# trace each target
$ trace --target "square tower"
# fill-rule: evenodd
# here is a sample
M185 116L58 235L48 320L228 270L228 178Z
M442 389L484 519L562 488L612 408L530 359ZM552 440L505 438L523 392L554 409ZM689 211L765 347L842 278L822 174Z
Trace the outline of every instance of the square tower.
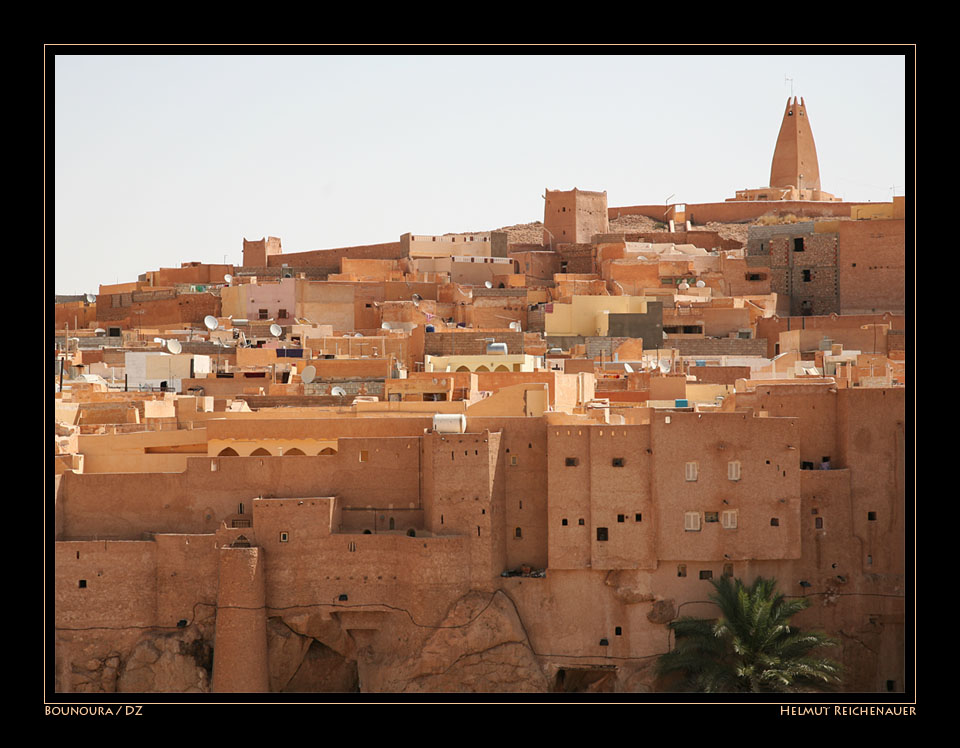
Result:
M575 188L569 191L555 191L545 190L544 229L544 245L554 247L559 244L572 243L590 244L593 234L609 233L609 227L606 192L581 191Z
M244 238L243 243L243 267L267 267L269 263L268 258L274 255L280 255L282 251L280 238L274 237L267 237L260 240L255 240L249 241Z

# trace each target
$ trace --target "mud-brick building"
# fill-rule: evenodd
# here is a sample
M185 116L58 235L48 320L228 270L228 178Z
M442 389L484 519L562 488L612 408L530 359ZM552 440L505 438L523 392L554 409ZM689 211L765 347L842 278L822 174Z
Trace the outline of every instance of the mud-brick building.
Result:
M339 429L336 416L296 421L299 430L321 429L337 446L317 455L190 456L182 473L63 473L56 484L56 666L59 691L187 691L540 692L586 688L613 691L656 691L651 665L671 646L667 623L682 614L710 616L710 578L775 576L786 594L809 596L814 603L797 622L825 629L842 639L836 655L847 667L846 691L903 691L905 471L904 388L843 389L819 379L812 383L760 383L736 393L724 412L699 413L686 409L648 410L631 425L615 425L555 412L536 417L439 417L353 418ZM250 418L245 441L268 433Z

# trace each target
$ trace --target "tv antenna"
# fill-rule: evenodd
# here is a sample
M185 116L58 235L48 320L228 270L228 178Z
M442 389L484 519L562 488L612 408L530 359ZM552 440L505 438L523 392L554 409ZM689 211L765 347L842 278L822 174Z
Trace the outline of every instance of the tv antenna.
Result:
M790 82L790 95L792 98L794 94L793 89L793 78L790 78L785 75L784 79L785 83L788 81Z

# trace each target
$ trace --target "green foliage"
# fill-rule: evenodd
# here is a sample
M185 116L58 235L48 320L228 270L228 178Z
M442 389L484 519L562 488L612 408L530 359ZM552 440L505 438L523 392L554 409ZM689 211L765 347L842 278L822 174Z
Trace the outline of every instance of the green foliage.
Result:
M837 645L836 641L819 632L803 632L790 625L790 618L810 605L806 598L788 599L776 592L776 579L757 578L749 588L738 579L734 582L724 577L711 582L714 588L711 599L720 609L720 617L716 620L683 617L668 624L676 639L675 648L657 661L657 674L679 690L714 693L749 692L795 692L829 690L840 683L841 665L828 658L815 655L817 649Z

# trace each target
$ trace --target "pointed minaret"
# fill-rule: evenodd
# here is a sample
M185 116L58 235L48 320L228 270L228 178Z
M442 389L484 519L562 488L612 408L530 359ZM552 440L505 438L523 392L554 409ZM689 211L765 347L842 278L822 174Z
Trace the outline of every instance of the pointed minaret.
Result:
M794 187L801 190L820 190L820 179L817 153L808 117L802 97L797 103L797 98L788 99L773 158L770 180L770 187Z

